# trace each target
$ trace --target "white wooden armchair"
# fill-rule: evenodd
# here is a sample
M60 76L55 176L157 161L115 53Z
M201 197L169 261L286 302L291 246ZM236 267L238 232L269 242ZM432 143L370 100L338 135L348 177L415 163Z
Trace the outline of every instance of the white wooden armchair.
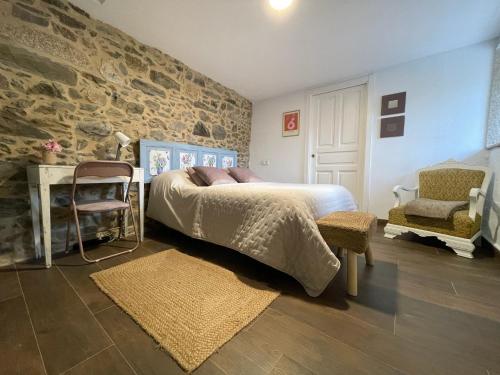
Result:
M472 254L475 249L474 241L481 236L481 223L486 192L492 175L488 168L480 166L472 166L452 161L448 161L419 171L419 186L411 188L406 188L400 185L394 187L393 192L396 198L394 208L390 210L388 223L385 227L385 237L392 238L403 233L412 232L420 236L434 236L443 241L454 250L457 255L469 258L473 258ZM440 201L467 201L469 207L455 211L448 219L440 219L422 216L409 215L405 213L405 204L402 192L413 193L412 199L425 198Z

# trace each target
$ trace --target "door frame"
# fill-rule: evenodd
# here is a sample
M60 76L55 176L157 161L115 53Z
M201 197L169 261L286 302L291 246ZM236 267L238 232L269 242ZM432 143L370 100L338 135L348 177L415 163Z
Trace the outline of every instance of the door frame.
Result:
M361 190L361 200L358 207L362 211L367 211L369 206L369 197L372 141L373 137L373 114L377 110L373 108L374 104L373 97L374 83L374 79L373 75L367 75L353 79L309 90L306 93L306 100L305 115L306 123L303 127L305 130L305 148L304 179L305 183L312 183L313 179L312 173L313 169L312 163L314 159L310 157L314 147L312 126L313 122L312 101L314 96L357 86L366 85L366 91L365 112L366 110L365 122L361 124L364 128L365 139L364 146L364 160L363 171L361 175L363 180L360 186Z

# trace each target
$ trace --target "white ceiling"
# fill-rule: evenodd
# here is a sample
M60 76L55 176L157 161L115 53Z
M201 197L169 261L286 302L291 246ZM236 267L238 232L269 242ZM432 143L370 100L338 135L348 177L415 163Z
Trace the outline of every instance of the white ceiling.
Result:
M396 64L490 39L500 34L500 0L294 0L291 7L280 13L269 8L267 0L108 0L102 5L96 0L72 0L76 5L88 11L91 15L120 29L144 43L156 47L254 101L362 75Z

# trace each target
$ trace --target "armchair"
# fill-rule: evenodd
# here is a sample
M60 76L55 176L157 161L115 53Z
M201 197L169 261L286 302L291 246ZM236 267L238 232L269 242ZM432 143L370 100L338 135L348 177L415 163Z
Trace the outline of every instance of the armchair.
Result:
M485 196L491 177L491 173L488 168L479 166L472 166L452 161L448 161L419 171L419 185L413 188L406 188L400 185L394 186L393 193L396 199L394 206L389 212L388 224L384 227L385 237L390 238L408 232L412 232L420 236L433 236L445 242L459 256L473 258L472 254L475 248L474 241L481 236L481 222ZM468 202L468 207L456 210L446 219L423 216L409 215L405 213L406 203L402 192L413 193L413 199L420 198L426 198L438 203L442 201L455 201Z

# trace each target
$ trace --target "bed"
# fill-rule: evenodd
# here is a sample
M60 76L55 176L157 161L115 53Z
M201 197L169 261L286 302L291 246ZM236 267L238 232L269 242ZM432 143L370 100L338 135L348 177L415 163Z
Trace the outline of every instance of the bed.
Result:
M151 180L147 216L189 236L233 249L294 277L310 296L320 295L333 278L340 267L340 263L323 239L314 220L333 211L349 211L357 209L354 200L350 192L341 186L335 185L314 185L273 183L269 182L257 183L233 184L199 187L191 181L186 171L173 163L170 170L160 173ZM226 154L228 150L205 150L193 149L199 153L208 152ZM141 165L143 152L146 148L141 146Z

